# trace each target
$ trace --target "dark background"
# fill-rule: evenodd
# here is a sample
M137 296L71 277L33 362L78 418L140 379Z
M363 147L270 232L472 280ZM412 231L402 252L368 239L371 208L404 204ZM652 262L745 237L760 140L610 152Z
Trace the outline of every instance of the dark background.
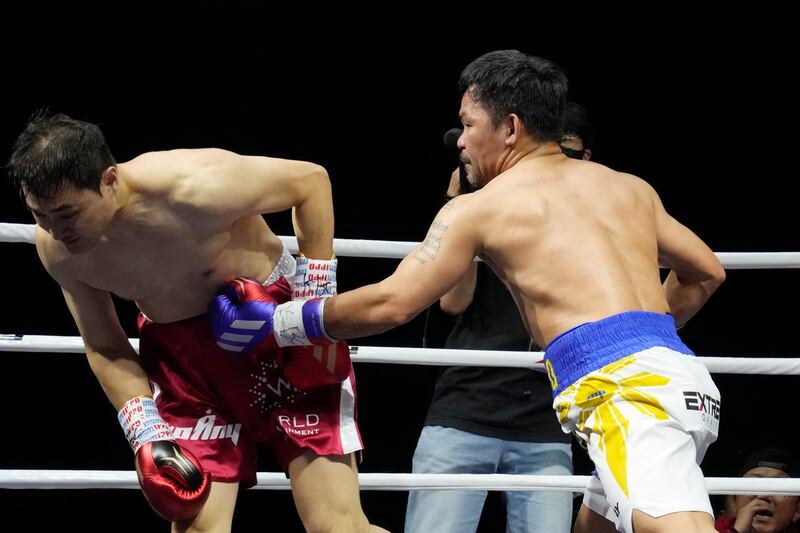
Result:
M715 251L800 251L795 193L798 107L796 18L767 8L694 8L672 5L669 12L611 11L562 5L528 12L487 13L460 7L458 20L433 22L426 13L368 6L362 13L314 13L331 23L250 7L175 16L142 6L119 14L99 13L100 23L77 22L78 16L51 12L3 17L0 116L0 159L7 160L12 142L30 114L41 106L101 124L118 161L152 150L216 146L243 153L310 160L327 166L333 183L337 237L420 241L440 204L456 155L441 144L443 131L458 125L457 74L475 56L497 48L515 48L556 61L570 76L572 98L587 107L596 125L595 160L642 177L655 186L669 211L703 237ZM0 400L6 417L0 432L0 468L131 469L131 455L113 412L81 356L2 353ZM790 270L736 270L703 311L680 333L699 355L796 356L798 272ZM435 367L363 364L357 366L360 422L366 448L362 472L407 472L436 375ZM798 377L716 375L723 397L721 435L702 463L707 476L733 476L749 450L771 444L796 449L795 406ZM137 491L0 491L1 531L167 531ZM32 245L4 244L2 257L5 284L0 333L77 335L57 286L41 267ZM300 531L289 492L251 491L241 494L233 529L237 531ZM401 531L407 493L364 491L363 504L373 523ZM340 258L341 291L382 279L392 271L397 261ZM423 316L392 332L359 341L362 345L421 346ZM5 179L0 186L1 222L33 222ZM504 531L500 506L494 495L480 531ZM121 301L118 311L130 335L135 336L133 306ZM292 232L287 216L268 217L280 235ZM588 459L576 451L576 474L589 473ZM277 469L264 450L260 470ZM435 316L439 340L446 322Z

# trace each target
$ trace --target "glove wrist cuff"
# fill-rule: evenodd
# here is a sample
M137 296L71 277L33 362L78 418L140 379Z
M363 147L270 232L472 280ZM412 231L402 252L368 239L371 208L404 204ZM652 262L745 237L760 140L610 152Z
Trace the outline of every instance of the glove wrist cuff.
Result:
M137 396L127 401L120 410L118 414L118 420L135 455L143 445L148 442L174 439L171 428L160 416L153 398L145 396Z
M330 260L309 259L301 254L296 258L296 268L295 273L292 277L292 298L298 300L335 295L337 290L337 279L336 275L338 260L334 257Z
M291 301L278 305L275 311L273 323L275 339L280 347L328 344L337 342L325 332L323 320L324 303L327 297L322 297L304 301L300 300Z

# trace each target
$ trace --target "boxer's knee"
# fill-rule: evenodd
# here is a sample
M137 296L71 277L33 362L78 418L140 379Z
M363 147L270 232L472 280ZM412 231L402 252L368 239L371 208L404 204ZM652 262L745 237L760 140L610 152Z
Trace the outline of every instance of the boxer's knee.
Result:
M370 525L361 507L356 465L353 454L338 456L320 456L307 450L289 464L289 472L292 485L292 491L299 514L307 533L371 532Z

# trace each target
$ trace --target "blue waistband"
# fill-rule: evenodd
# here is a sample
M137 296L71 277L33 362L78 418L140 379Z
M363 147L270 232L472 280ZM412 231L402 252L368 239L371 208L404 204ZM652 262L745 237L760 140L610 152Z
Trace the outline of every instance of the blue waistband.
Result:
M623 357L657 346L664 347L689 355L695 355L681 340L677 334L673 318L669 315L643 311L630 311L607 317L598 321L585 323L562 333L550 342L545 351L545 365L555 397L567 387L585 375Z

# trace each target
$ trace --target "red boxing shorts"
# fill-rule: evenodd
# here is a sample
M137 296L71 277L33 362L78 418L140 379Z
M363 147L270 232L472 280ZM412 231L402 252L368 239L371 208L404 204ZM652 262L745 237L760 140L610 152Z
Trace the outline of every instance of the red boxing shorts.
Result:
M217 346L206 315L165 324L153 323L141 314L139 320L141 363L152 383L157 407L181 446L193 453L216 482L239 482L244 489L256 483L256 444L269 445L285 472L292 461L307 448L319 455L342 455L361 450L363 446L357 425L355 380L351 365L349 378L338 384L300 390L287 379L277 364L275 351L234 355L223 351ZM290 286L284 277L268 288L280 303L290 299Z

